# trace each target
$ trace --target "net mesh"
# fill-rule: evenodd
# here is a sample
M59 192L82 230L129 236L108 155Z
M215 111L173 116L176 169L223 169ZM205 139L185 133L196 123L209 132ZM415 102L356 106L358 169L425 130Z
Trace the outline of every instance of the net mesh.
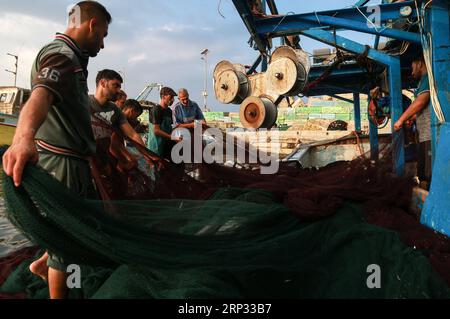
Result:
M241 170L215 165L199 164L188 168L189 174L171 165L160 172L150 199L106 201L79 199L44 171L30 165L26 167L21 188L15 188L10 178L5 176L3 183L9 218L22 232L40 247L82 267L82 288L69 290L72 298L448 298L450 294L447 284L432 267L429 259L444 276L446 248L450 247L448 239L430 232L407 213L413 184L408 180L392 176L389 171L375 166L369 160L335 163L320 170L301 170L283 164L276 175L265 176L254 170ZM17 268L2 285L0 292L11 294L26 292L27 298L43 298L47 296L45 283L28 271L29 259ZM373 264L379 265L382 271L380 289L369 289L367 267ZM406 245L415 245L421 241L420 251ZM416 235L426 233L424 241Z

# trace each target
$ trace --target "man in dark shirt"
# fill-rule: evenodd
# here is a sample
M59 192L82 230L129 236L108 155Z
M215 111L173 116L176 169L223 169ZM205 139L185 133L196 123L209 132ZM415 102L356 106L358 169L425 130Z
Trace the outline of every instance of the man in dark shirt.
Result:
M68 187L73 193L86 197L91 181L90 169L86 157L95 153L95 141L92 133L88 99L87 68L89 57L95 57L104 46L103 40L107 35L111 16L102 5L94 1L82 1L73 7L69 15L69 25L64 34L57 33L55 40L41 49L37 56L32 69L32 92L30 98L22 109L12 145L3 156L3 167L7 175L12 177L16 186L21 184L23 170L27 162L35 163ZM66 280L68 262L50 252L43 255L29 267L32 272L48 280L50 298L66 298L67 290Z
M173 129L173 124L172 111L170 108L174 101L174 97L177 95L174 90L168 87L163 87L160 92L161 103L152 108L150 116L151 121L149 129L148 140L147 139L148 148L155 153L167 159L171 159L171 150L176 140L172 140L171 134Z

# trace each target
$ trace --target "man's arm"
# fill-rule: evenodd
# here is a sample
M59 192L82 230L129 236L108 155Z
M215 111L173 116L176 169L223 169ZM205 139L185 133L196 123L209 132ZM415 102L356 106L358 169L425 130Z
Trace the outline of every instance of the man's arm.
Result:
M203 128L206 124L206 122L202 111L198 105L197 103L196 108L196 119L202 126Z
M195 126L195 122L191 122L193 123L179 124L178 123L177 128L185 128L189 129L192 128L192 130Z
M405 122L413 116L415 115L423 109L427 107L430 101L430 93L427 91L417 96L415 100L401 116L394 126L395 131L396 131L400 130Z
M154 134L156 135L170 140L171 139L171 135L170 135L162 130L159 124L154 124Z
M146 146L140 135L135 131L131 125L128 122L121 125L121 129L124 135L126 136L137 143L145 147ZM151 156L151 160L157 162L158 167L157 165L158 170L162 168L163 164L160 159L154 156ZM150 165L153 165L153 163L149 162ZM156 131L155 129L155 133L156 135Z
M21 181L24 168L27 162L31 162L35 163L38 159L38 155L34 140L37 131L44 121L53 102L54 96L51 91L43 87L37 87L31 94L30 98L24 106L20 114L18 123L12 144L3 157L3 168L6 174L12 177L16 187L20 186Z
M140 135L141 134L138 134L128 122L126 122L120 126L121 129L123 134L140 145L145 146L145 144Z

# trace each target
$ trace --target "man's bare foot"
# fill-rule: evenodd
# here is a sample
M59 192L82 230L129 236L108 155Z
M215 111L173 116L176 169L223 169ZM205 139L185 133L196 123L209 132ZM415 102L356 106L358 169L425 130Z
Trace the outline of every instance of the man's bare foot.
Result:
M32 273L40 277L45 281L47 282L48 278L48 271L49 267L47 265L48 254L47 251L44 255L37 260L30 264L29 268Z

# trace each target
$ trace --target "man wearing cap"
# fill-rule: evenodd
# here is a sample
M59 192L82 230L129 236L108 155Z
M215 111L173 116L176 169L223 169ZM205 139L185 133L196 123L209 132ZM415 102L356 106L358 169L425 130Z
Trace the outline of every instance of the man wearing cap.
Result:
M172 147L176 141L172 140L171 136L173 125L172 111L170 107L174 101L174 97L177 95L174 90L168 87L163 87L160 92L160 103L154 107L152 109L150 113L150 121L147 145L150 150L162 157L170 160L171 151Z

